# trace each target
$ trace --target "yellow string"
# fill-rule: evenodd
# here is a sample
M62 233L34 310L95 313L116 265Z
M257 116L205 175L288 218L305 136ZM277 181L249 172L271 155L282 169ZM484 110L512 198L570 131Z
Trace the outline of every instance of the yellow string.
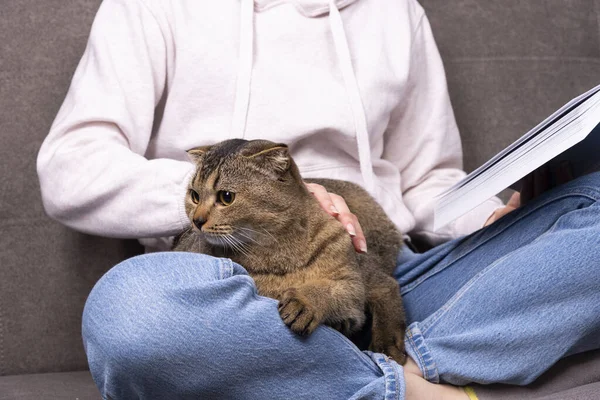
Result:
M479 400L473 388L467 386L463 388L463 389L469 398L471 400Z

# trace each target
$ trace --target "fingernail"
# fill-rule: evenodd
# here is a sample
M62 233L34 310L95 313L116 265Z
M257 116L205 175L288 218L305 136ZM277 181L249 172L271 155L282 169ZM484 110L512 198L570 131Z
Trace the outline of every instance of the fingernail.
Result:
M332 205L331 204L330 209L334 214L339 214L339 212L334 205Z
M367 246L365 241L363 240L362 239L359 243L359 248L362 253L367 253Z
M351 223L348 223L346 227L347 230L352 237L356 236L356 231L354 227Z

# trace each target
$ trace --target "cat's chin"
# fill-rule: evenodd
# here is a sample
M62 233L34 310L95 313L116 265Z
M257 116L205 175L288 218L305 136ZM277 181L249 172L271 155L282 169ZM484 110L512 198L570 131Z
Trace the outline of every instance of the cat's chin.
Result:
M224 247L226 243L223 239L218 236L209 234L202 234L202 239L208 243L214 246Z

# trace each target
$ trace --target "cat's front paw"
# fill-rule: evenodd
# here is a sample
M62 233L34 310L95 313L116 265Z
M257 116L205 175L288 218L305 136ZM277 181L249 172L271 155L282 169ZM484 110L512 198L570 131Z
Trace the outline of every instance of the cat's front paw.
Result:
M395 360L398 364L404 365L406 361L406 357L404 341L404 331L392 332L378 332L372 331L372 340L368 350L378 353L383 353Z
M321 323L322 317L316 308L310 303L306 297L302 295L294 288L290 288L283 293L278 307L279 313L284 323L294 332L302 336L310 335L318 326Z

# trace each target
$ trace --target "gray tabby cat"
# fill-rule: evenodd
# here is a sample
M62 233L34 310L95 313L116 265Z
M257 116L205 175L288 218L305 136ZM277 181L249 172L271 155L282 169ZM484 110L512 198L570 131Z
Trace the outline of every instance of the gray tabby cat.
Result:
M368 254L357 254L348 234L339 222L322 210L315 198L306 188L286 145L262 140L248 141L234 138L211 146L192 149L187 152L197 164L197 171L190 183L185 200L185 208L191 225L175 239L173 250L194 252L229 258L245 267L256 283L259 294L279 300L279 313L284 323L298 335L310 335L321 323L330 326L350 337L358 344L367 338L369 350L385 353L401 363L405 363L404 342L405 320L398 284L392 276L402 241L401 236L379 205L361 187L348 182L324 179L308 180L321 184L330 192L342 196L361 223L369 250Z

